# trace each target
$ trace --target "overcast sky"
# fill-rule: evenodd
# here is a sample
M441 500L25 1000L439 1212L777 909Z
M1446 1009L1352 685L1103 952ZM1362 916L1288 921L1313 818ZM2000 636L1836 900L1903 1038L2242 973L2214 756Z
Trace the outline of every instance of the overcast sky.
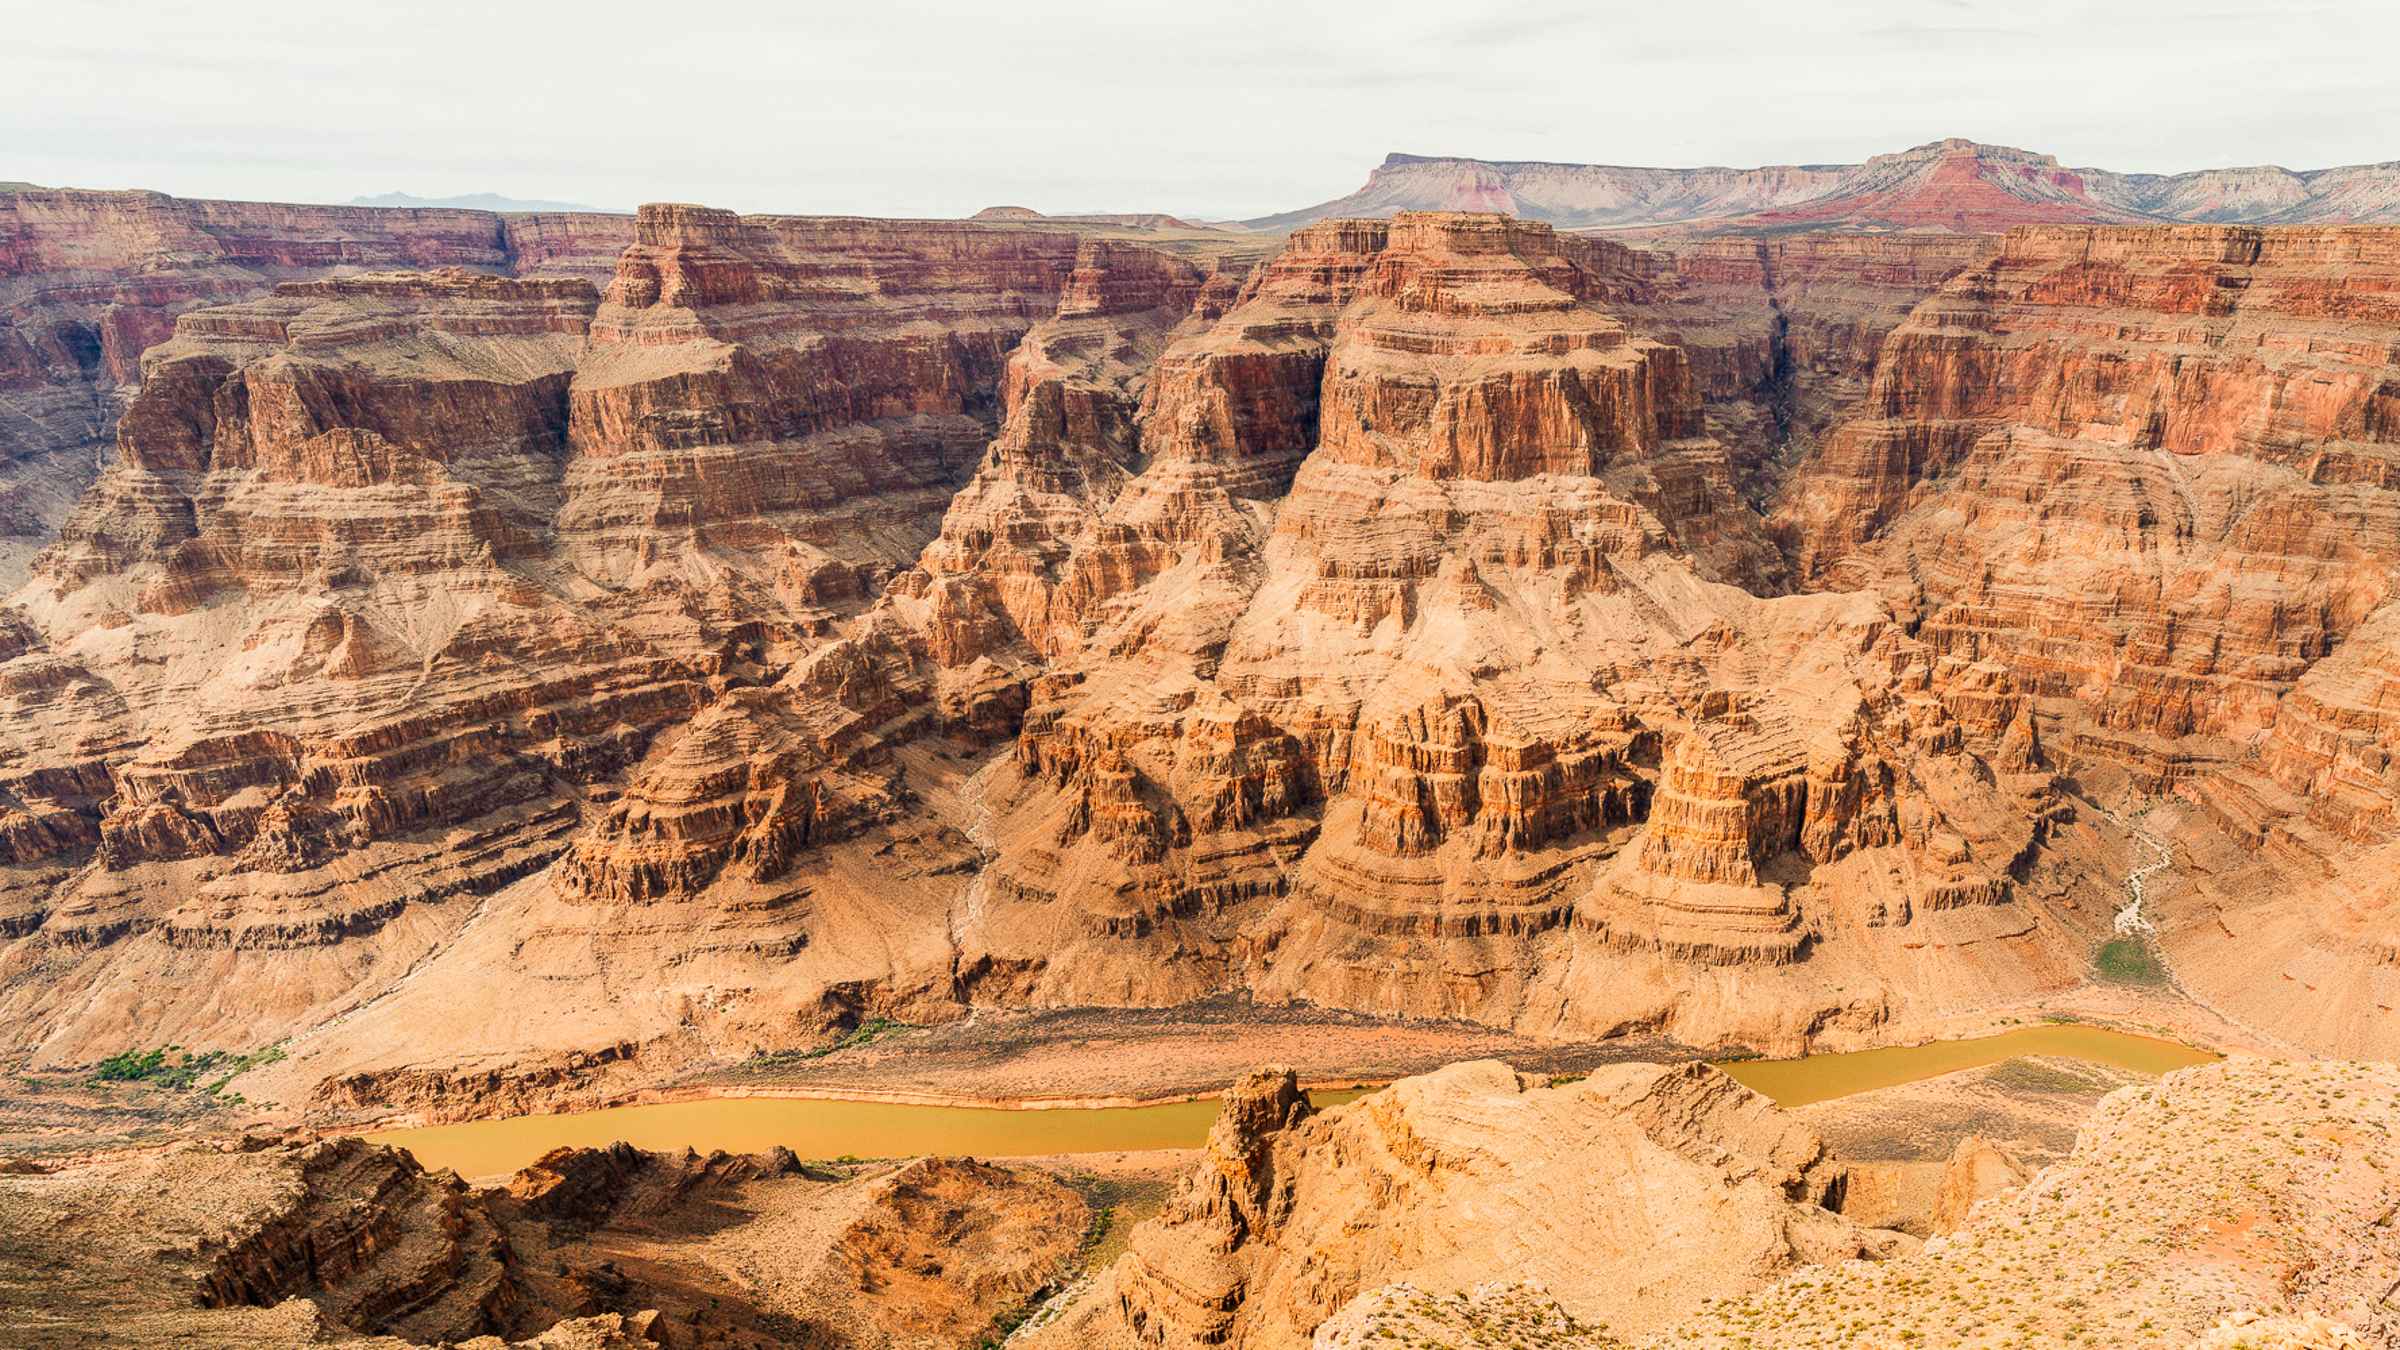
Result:
M2053 153L2069 164L2148 172L2273 162L2299 169L2400 158L2400 4L2392 0L1706 0L1318 3L1314 0L986 0L643 0L408 0L20 0L0 48L0 180L155 189L193 196L333 201L395 189L429 197L480 191L617 206L679 199L749 210L955 216L998 202L1054 211L1151 209L1230 217L1293 208L1350 192L1387 151L1650 165L1846 162L1953 134Z

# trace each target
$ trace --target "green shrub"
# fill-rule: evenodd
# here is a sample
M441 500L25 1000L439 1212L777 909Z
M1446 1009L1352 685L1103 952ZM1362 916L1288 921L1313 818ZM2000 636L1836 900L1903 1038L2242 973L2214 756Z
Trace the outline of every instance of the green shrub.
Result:
M2122 937L2111 940L2100 947L2094 958L2094 976L2103 982L2145 986L2159 986L2167 983L2167 972L2147 943L2135 938Z
M201 1085L203 1076L214 1075L201 1089L209 1097L217 1097L232 1079L251 1068L280 1061L286 1056L279 1044L242 1056L215 1050L193 1053L173 1044L148 1050L127 1050L105 1058L97 1064L87 1080L95 1084L116 1083L146 1083L174 1091L185 1091ZM237 1093L229 1102L240 1105L241 1099Z

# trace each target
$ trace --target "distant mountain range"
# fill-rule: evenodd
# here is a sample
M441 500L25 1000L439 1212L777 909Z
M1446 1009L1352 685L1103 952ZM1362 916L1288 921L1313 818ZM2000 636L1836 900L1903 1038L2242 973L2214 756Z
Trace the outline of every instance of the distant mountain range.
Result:
M355 197L347 204L357 206L401 208L462 208L504 213L555 212L616 214L632 214L624 209L593 206L570 202L514 198L488 192L439 197L420 197L402 192L390 192L376 195Z
M1849 229L1984 232L2024 223L2069 222L2148 224L2181 222L2303 224L2400 222L2400 162L2296 172L2271 165L2159 175L2064 167L2051 155L1951 138L1854 164L1671 169L1390 155L1357 192L1316 206L1242 222L1255 229L1284 229L1319 219L1428 209L1496 211L1575 229L1677 224L1746 229Z

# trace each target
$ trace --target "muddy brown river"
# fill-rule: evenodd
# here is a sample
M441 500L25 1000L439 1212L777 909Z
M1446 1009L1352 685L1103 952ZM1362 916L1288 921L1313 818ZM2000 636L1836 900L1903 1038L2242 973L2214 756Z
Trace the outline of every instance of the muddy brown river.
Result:
M1984 1037L1781 1060L1751 1060L1718 1064L1720 1070L1785 1107L1796 1107L2022 1057L2062 1057L2155 1075L2216 1060L2218 1055L2173 1041L2078 1024L2061 1023L2029 1027Z
M369 1140L406 1147L429 1169L450 1168L469 1178L511 1173L559 1146L599 1147L622 1140L646 1149L751 1152L784 1146L803 1158L876 1157L946 1154L1000 1157L1197 1147L1219 1109L1215 1099L1122 1108L1015 1109L773 1097L726 1097L378 1132ZM2076 1024L2050 1024L1981 1038L1781 1060L1739 1060L1718 1067L1784 1106L1798 1106L2024 1056L2061 1056L2154 1074L2214 1060L2215 1055L2180 1043ZM1356 1099L1364 1088L1311 1093L1320 1107Z

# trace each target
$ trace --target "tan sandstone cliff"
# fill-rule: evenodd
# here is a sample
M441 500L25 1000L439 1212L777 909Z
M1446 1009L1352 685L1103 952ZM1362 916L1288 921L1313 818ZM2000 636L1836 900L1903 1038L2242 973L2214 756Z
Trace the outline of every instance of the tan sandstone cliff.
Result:
M1545 1086L1488 1061L1451 1066L1322 1113L1311 1112L1287 1073L1260 1072L1231 1089L1202 1161L1158 1218L1135 1230L1129 1253L1071 1310L1029 1338L1034 1345L1304 1347L1318 1325L1363 1291L1397 1281L1462 1288L1498 1274L1544 1282L1577 1317L1647 1329L1729 1289L1754 1287L1797 1265L1883 1255L1910 1240L1850 1224L1837 1214L1846 1173L1812 1133L1706 1066L1616 1065L1570 1086Z

